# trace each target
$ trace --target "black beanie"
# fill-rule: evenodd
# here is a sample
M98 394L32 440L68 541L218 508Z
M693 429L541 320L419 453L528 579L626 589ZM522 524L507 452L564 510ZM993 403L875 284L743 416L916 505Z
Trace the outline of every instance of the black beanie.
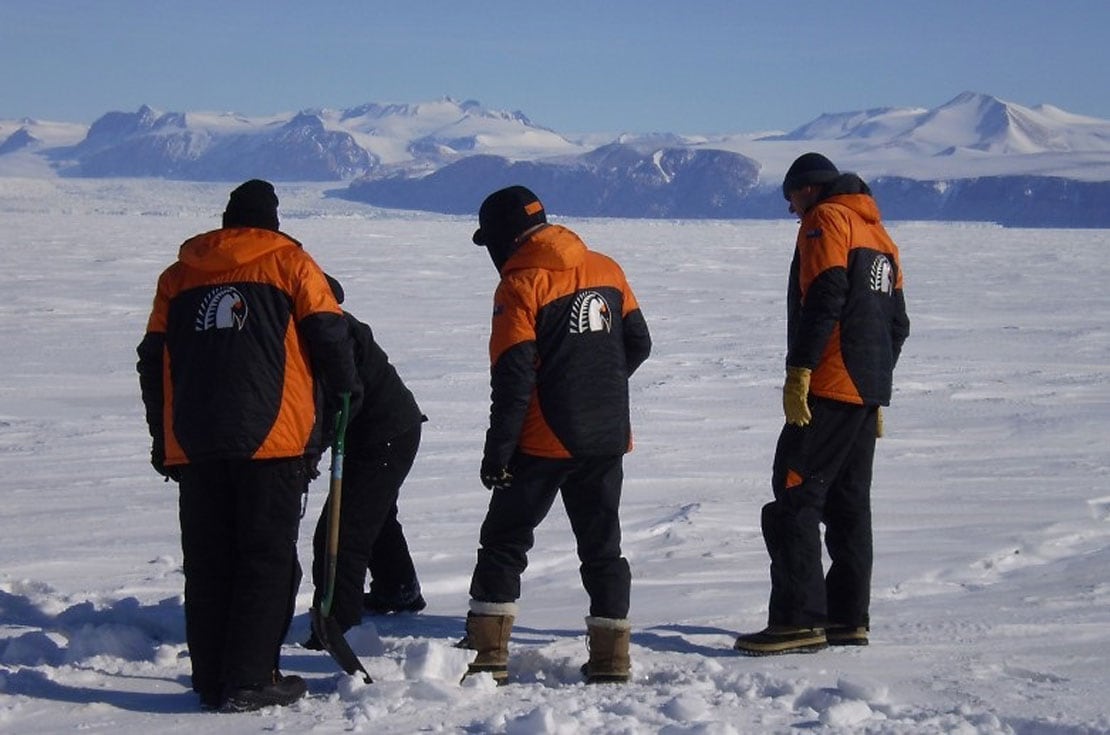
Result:
M813 152L808 152L797 158L789 168L783 180L783 196L789 201L789 193L808 185L828 184L839 177L840 172L830 160L821 154Z
M279 227L277 212L278 200L273 185L267 181L252 179L242 184L231 192L226 210L223 214L223 227L253 227L277 231Z
M523 232L537 225L547 223L544 207L536 195L526 187L517 185L499 190L489 195L483 202L479 211L479 229L475 231L472 239L475 244L504 250L509 249L513 241Z

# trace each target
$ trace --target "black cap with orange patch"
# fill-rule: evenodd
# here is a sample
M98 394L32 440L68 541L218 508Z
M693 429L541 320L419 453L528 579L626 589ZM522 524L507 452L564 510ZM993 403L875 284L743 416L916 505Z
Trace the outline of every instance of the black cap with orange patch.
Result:
M547 223L544 207L538 197L530 190L523 186L515 185L497 191L486 197L479 210L479 226L472 238L474 243L481 246L503 248L509 246L520 234L537 225Z

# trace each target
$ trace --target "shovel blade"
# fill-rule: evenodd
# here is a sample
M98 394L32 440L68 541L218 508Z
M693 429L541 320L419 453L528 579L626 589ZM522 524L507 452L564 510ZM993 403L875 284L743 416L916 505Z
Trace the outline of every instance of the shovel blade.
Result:
M347 674L361 673L366 684L373 683L371 678L347 642L339 623L333 617L325 616L314 606L310 611L310 615L312 631L328 653Z

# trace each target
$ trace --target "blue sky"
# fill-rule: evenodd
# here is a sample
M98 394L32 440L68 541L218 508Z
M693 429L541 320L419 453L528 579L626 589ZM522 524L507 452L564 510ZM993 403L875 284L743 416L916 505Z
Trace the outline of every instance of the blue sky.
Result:
M936 107L964 91L982 92L1024 105L1048 103L1079 114L1110 118L1109 2L1101 0L916 0L758 3L741 0L550 0L546 2L479 0L380 2L373 0L0 0L0 120L20 117L87 123L111 110L133 111L143 104L165 111L228 111L261 116L316 107L345 108L368 102L417 102L445 97L478 100L489 107L523 111L535 122L563 132L749 132L796 127L823 113L887 106Z

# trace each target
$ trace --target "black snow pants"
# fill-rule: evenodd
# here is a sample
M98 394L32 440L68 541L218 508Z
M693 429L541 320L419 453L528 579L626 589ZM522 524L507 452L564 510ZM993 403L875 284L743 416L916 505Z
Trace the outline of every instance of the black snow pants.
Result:
M280 648L289 629L301 576L296 549L302 497L308 482L303 458L258 461L246 460L209 461L185 465L181 471L179 509L184 564L186 637L192 665L193 690L216 693L222 689L269 683L279 664Z
M399 492L414 462L420 443L421 429L419 425L393 439L345 457L340 512L340 526L335 588L331 614L344 630L359 625L362 617L364 584L369 569L374 590L387 597L417 582L416 573L402 527L397 518ZM316 527L313 542L313 558L314 606L319 606L326 593L326 554L327 528L330 504L326 502Z
M560 492L576 540L582 582L590 600L590 616L620 619L627 618L630 604L631 573L628 562L621 554L621 536L619 506L623 480L623 456L559 459L543 458L516 453L509 466L514 478L511 487L493 491L488 510L480 531L480 546L470 588L471 599L485 602L515 602L520 596L522 574L527 566L527 553L534 544L534 532L552 507L556 494Z
M784 426L777 445L771 482L775 500L762 508L762 531L770 557L771 590L768 623L774 625L822 626L829 624L856 626L869 625L870 586L873 557L870 493L877 413L875 406L860 406L811 397L812 422L806 427ZM820 524L825 525L825 543L831 563L827 575L823 574Z

